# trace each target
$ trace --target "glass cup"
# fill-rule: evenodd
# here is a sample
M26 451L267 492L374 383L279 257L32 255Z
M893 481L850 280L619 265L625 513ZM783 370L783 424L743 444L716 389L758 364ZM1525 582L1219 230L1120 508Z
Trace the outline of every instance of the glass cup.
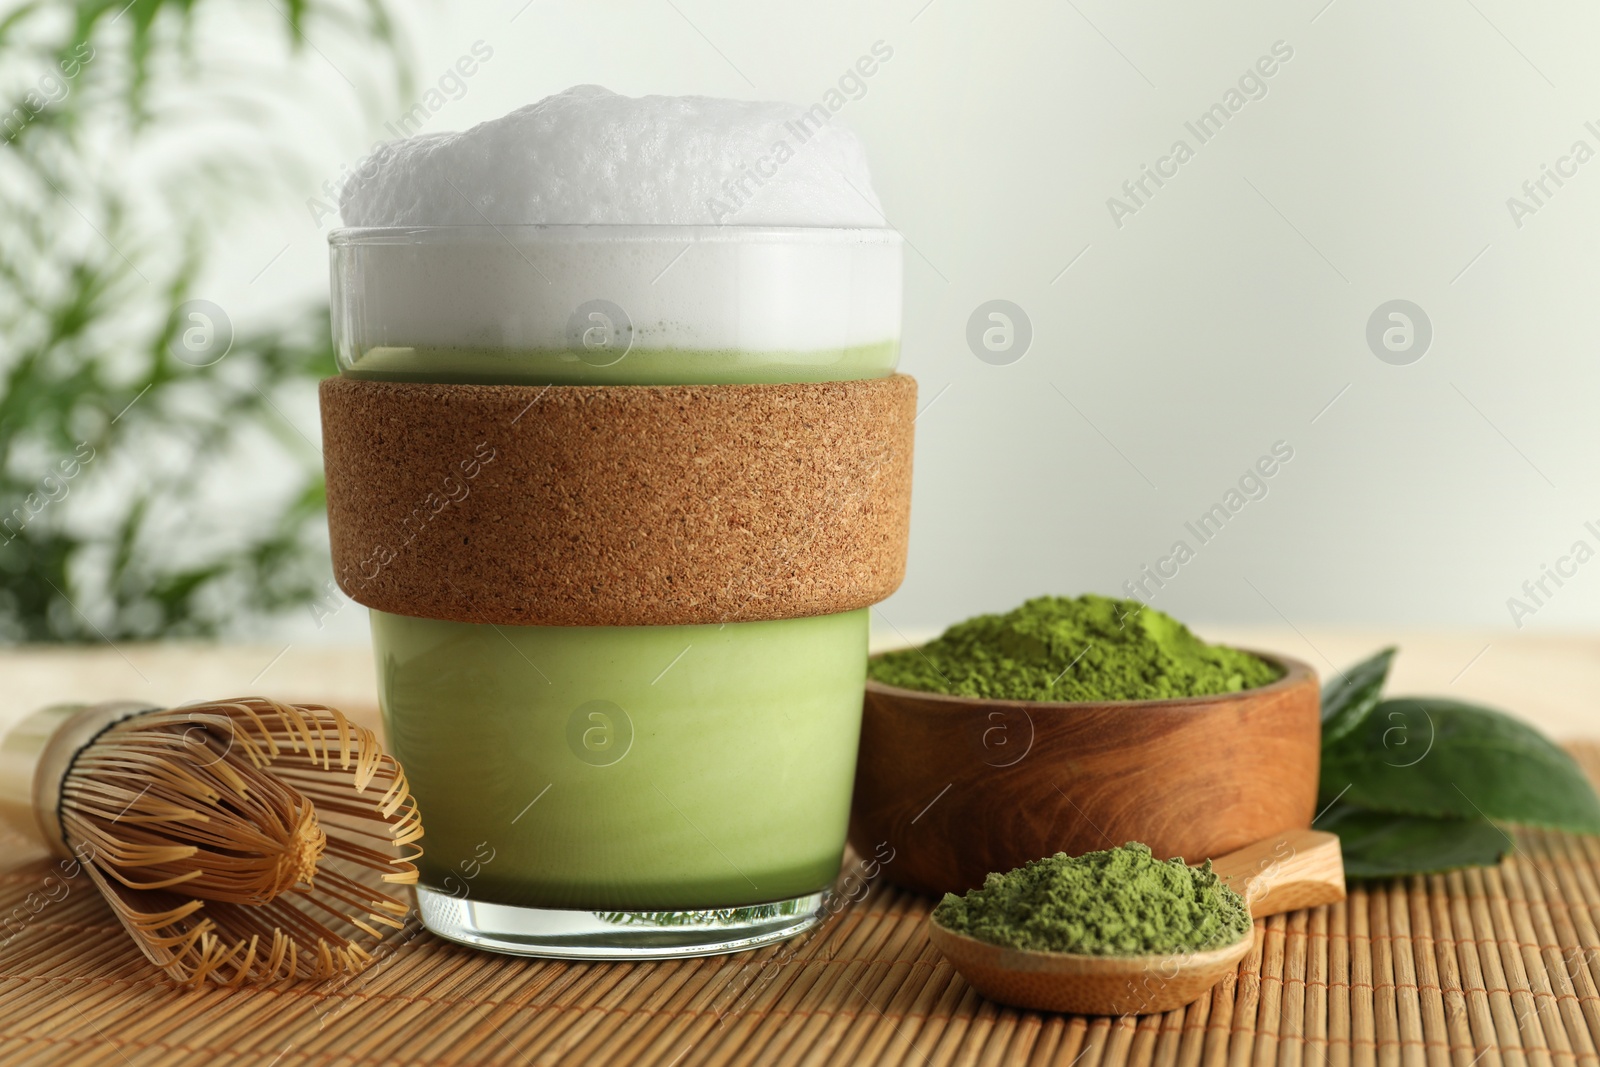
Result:
M660 958L736 950L789 937L815 922L841 866L855 763L867 653L868 612L863 610L796 619L672 626L493 626L370 612L380 699L390 747L407 771L427 832L417 895L424 924L446 938L497 950L579 958ZM902 271L900 238L890 230L711 226L486 226L339 230L331 236L334 335L341 375L354 378L441 383L630 385L819 382L889 376L898 360Z

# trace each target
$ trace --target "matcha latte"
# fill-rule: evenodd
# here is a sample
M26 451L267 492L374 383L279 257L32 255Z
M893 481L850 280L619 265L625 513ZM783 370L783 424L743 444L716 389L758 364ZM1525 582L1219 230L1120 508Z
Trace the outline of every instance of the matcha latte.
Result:
M421 808L427 835L418 896L425 924L446 937L498 950L588 958L642 958L726 951L786 937L812 923L842 860L866 672L867 609L811 617L688 625L511 626L371 612L385 729ZM826 127L730 219L705 216L730 179L727 160L785 133L795 108L696 98L627 99L587 86L444 140L398 142L344 197L346 228L333 234L334 323L341 374L354 379L455 384L628 386L852 381L890 376L899 355L901 242L851 184L871 196L859 145L840 128ZM526 432L537 432L538 408L530 404Z

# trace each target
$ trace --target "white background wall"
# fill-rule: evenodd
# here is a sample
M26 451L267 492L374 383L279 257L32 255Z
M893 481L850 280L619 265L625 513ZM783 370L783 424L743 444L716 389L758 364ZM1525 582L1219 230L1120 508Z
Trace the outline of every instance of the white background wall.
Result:
M881 613L899 629L925 629L1044 592L1115 591L1189 534L1183 529L1279 440L1295 455L1153 602L1193 621L1512 627L1507 600L1581 538L1600 551L1596 432L1595 283L1600 280L1600 158L1587 163L1518 228L1506 202L1581 139L1600 153L1600 71L1600 9L1575 2L1314 0L1217 4L936 0L759 4L729 0L477 0L429 6L406 27L424 87L481 39L495 54L426 128L464 128L575 83L596 81L624 94L691 93L813 101L879 39L895 54L841 114L867 141L888 218L909 240L903 368L921 381L912 548L907 582ZM258 306L325 285L324 235L304 201L322 193L310 186L227 226L229 248L213 286L225 306ZM1410 366L1380 362L1364 340L1369 314L1395 297L1415 301L1433 323L1432 347ZM980 362L964 340L970 313L994 297L1020 304L1032 322L1032 347L1011 366ZM1600 625L1600 562L1589 562L1525 622L1526 631ZM1184 129L1281 40L1294 54L1207 145ZM302 136L332 178L383 133L333 107ZM1136 214L1114 223L1106 200L1181 137L1197 152ZM330 99L350 89L332 68L361 68L364 57L330 45L322 72ZM293 413L314 434L313 407Z

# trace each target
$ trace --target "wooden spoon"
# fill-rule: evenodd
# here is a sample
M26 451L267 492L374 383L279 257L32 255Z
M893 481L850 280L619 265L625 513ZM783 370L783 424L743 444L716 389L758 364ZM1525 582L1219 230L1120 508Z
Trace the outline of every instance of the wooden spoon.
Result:
M1199 999L1236 966L1253 945L1253 932L1234 944L1201 952L1119 957L1022 950L1000 946L950 931L929 919L929 937L972 987L989 999L1023 1008L1090 1015L1154 1014L1177 1008ZM1326 832L1303 830L1274 836L1214 860L1213 870L1249 903L1252 917L1259 918L1346 899L1339 838Z

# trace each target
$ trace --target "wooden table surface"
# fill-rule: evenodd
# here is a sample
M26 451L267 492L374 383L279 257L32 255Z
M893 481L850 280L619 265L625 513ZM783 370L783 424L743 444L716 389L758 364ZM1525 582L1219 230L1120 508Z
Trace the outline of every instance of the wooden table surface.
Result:
M1163 1016L1113 1020L1019 1012L984 1002L952 972L924 936L929 900L873 884L808 937L750 954L659 964L566 964L479 953L442 942L410 925L381 964L353 982L245 990L173 991L136 951L91 891L32 907L52 868L37 849L0 833L0 913L23 916L19 932L0 947L0 1064L355 1065L402 1063L608 1063L621 1067L751 1063L1041 1064L1092 1067L1600 1067L1600 839L1517 831L1517 852L1498 868L1353 888L1349 903L1266 920L1251 956L1205 1000ZM366 647L171 645L0 650L0 722L52 702L130 697L163 704L252 693L333 704L368 722L376 719L373 665ZM1281 629L1204 631L1211 639L1299 656L1326 676L1389 642L1403 647L1390 692L1442 692L1503 707L1558 737L1600 736L1600 637ZM1600 745L1578 746L1591 775L1600 778Z

